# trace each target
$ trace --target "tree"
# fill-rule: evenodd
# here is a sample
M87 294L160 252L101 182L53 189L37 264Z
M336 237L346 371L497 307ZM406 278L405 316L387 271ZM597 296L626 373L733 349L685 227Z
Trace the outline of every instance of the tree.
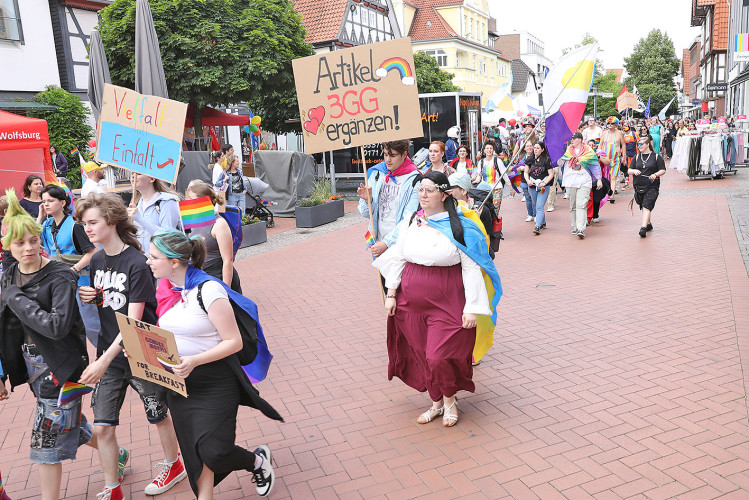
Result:
M676 57L673 43L669 36L658 29L652 29L646 38L641 38L635 46L631 55L625 59L625 67L628 73L627 84L630 89L636 84L640 95L644 102L651 98L651 115L655 115L677 94L673 79L678 75L680 60ZM679 111L675 100L667 111L667 114L673 114Z
M78 155L71 155L70 151L77 148L85 159L88 147L88 142L93 136L93 131L87 122L90 112L78 97L56 86L47 86L46 90L34 96L33 101L40 103L56 106L55 110L37 110L29 111L28 116L45 119L48 125L50 144L56 146L59 152L65 156L69 164L68 178L74 188L81 187L81 181Z
M285 120L299 116L291 63L293 59L314 54L311 47L304 42L306 32L298 14L289 0L150 0L155 29L158 35L163 65L170 98L195 104L194 119L196 130L202 130L202 111L207 106L224 105L246 101L257 115L263 116L263 129L278 132L301 130L299 124L286 124ZM134 88L135 0L117 0L101 11L100 31L108 60L113 84Z
M589 96L586 106L585 115L593 115L595 110L599 116L606 117L611 116L615 116L619 114L616 108L616 100L623 87L621 83L617 82L618 74L613 71L608 71L605 75L595 78L593 85L599 93L612 93L614 97L610 98L597 97L597 102L594 104L594 96Z
M416 77L416 81L419 93L457 92L463 90L459 87L455 86L452 82L454 74L445 71L440 68L436 60L431 56L422 51L414 52L414 60Z

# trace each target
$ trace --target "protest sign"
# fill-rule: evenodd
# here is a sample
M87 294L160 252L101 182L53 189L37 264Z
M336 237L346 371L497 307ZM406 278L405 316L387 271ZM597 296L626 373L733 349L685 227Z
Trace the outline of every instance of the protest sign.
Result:
M133 319L120 313L116 313L117 320L132 373L136 377L158 384L187 397L184 379L175 375L169 366L179 364L179 357L173 333L156 326Z
M187 104L165 98L141 94L126 88L105 84L102 99L102 108L97 129L97 138L96 161L124 168L172 183L176 181L181 154L181 148L187 110Z
M423 135L417 87L415 83L412 47L410 38L401 38L389 41L358 46L353 48L324 53L292 61L303 131L305 135L305 148L307 153L316 153L400 139L407 139Z
M637 109L638 106L636 94L628 92L621 94L617 99L616 103L616 107L617 111L621 112L625 109Z

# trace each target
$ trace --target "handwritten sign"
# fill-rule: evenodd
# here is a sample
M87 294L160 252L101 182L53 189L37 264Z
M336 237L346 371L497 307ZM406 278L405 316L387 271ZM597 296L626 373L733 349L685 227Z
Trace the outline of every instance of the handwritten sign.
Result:
M132 373L135 377L143 379L165 387L187 397L184 379L175 375L169 366L179 364L179 356L173 334L156 326L136 320L117 312L116 316Z
M423 135L411 43L408 37L324 53L292 61L298 99L307 153L316 153L400 139L406 139Z
M101 162L124 168L172 183L176 181L181 154L181 147L187 110L187 104L159 97L141 94L126 88L105 84L102 99L102 109L97 130L97 142L96 159Z
M637 96L633 93L628 92L622 94L617 98L616 105L617 111L622 111L625 109L637 109L638 105Z

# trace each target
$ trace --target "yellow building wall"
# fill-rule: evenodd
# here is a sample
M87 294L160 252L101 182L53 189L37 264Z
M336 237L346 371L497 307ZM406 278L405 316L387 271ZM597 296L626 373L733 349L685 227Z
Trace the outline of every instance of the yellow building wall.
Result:
M439 7L438 12L456 33L460 34L460 11L459 7L455 6L454 7L440 8Z
M403 36L407 36L409 32L411 26L417 9L407 4L404 4L404 25L402 28L403 32Z

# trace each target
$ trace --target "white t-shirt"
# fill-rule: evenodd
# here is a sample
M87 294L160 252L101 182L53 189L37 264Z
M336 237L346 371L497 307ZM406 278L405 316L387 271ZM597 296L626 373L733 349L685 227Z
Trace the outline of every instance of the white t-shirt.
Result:
M397 222L397 215L401 186L403 182L403 176L397 176L394 181L383 182L378 199L378 241L382 241L395 227Z
M87 178L81 189L81 198L86 197L89 193L99 194L103 194L105 191L99 182L96 181L91 178Z
M215 185L219 178L222 172L224 171L220 163L215 163L215 164L212 171L212 184L215 188Z
M590 140L600 140L603 130L601 127L596 126L592 129L589 127L585 127L583 130L583 140L586 145Z
M198 287L195 287L186 293L182 291L182 299L160 317L159 322L160 327L170 331L174 334L179 356L189 356L202 353L218 345L222 339L206 313L201 307L197 297ZM221 284L210 280L204 283L202 287L202 301L207 311L216 299L228 299L228 294Z

